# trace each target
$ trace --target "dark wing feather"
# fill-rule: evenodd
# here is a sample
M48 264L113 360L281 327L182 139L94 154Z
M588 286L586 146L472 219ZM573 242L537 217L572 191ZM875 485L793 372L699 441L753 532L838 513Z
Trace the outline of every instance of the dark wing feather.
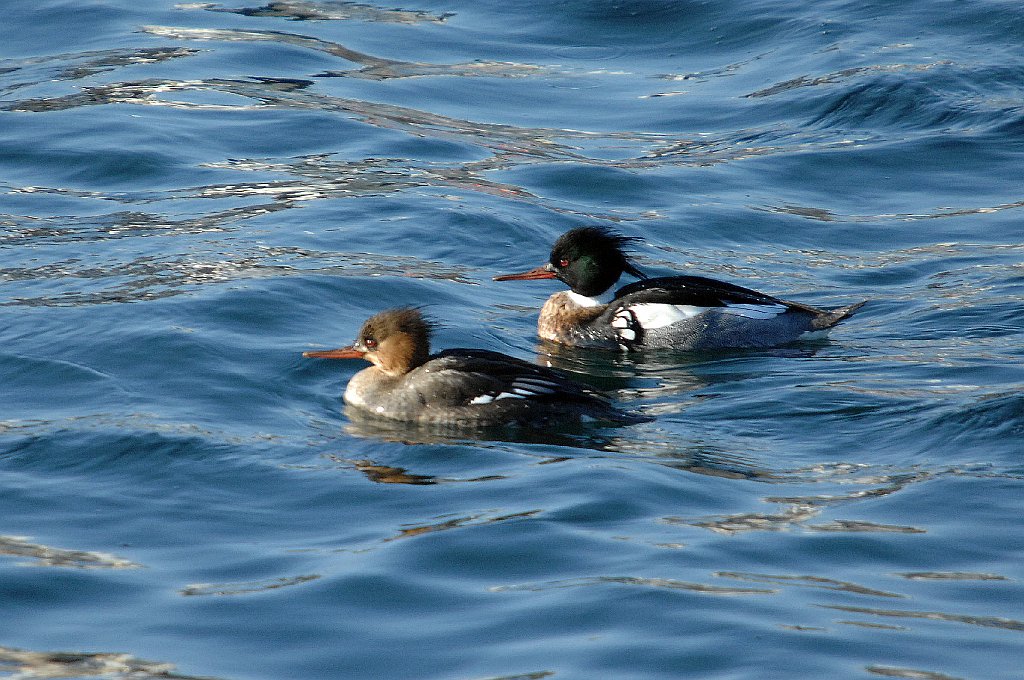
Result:
M793 306L793 304L756 291L733 284L705 277L695 276L677 276L646 279L629 284L616 291L613 305L653 303L679 305L690 305L698 307L721 307L734 304L774 305L779 304Z
M458 394L455 398L464 404L472 403L474 399L486 396L497 398L524 399L540 402L556 401L560 402L575 401L590 403L607 403L606 398L598 392L576 383L559 371L537 365L497 352L475 349L452 348L435 354L424 367L427 372L437 374L439 380L444 380L444 372L452 371L447 389Z

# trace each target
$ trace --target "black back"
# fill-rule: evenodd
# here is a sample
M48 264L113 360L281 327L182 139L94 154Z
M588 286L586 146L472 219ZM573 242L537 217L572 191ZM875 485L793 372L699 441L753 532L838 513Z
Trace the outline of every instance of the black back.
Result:
M675 276L645 279L626 285L616 291L613 306L620 306L625 303L631 304L654 303L697 306L702 307L720 307L732 304L759 304L763 305L780 304L791 306L791 304L768 295L737 285L701 276Z

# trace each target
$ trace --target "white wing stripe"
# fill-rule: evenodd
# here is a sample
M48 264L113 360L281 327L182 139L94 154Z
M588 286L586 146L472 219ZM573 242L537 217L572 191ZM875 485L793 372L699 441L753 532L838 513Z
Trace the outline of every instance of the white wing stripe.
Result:
M515 385L534 386L542 388L558 387L556 383L543 378L525 377L518 377L513 382Z
M509 386L507 391L502 391L496 395L484 394L477 396L468 402L471 405L481 405L504 399L528 399L556 393L557 384L541 378L522 377L514 380Z
M770 304L729 304L721 310L725 313L752 319L764 320L773 318L787 311L787 306L781 304L774 303Z

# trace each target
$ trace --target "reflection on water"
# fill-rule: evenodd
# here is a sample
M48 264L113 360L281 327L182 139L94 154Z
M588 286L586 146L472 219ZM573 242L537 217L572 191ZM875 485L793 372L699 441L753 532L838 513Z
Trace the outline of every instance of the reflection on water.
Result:
M807 525L810 530L828 532L865 532L888 533L900 533L917 534L926 533L925 529L909 526L882 524L872 522L852 520L836 520L823 524Z
M426 534L468 527L479 526L531 518L540 514L542 510L533 510L506 514L488 514L484 513L446 518L440 518L440 521L401 528L397 534L383 539L382 542L388 542L406 538L421 536Z
M127 654L113 653L59 652L39 652L0 646L0 670L5 676L22 680L43 679L69 679L95 677L107 678L111 680L214 680L206 676L193 676L176 673L174 664L142 660Z
M587 132L575 129L530 128L463 120L408 107L320 94L312 90L313 79L255 77L247 80L219 78L183 81L153 79L119 82L82 88L80 93L62 96L19 99L0 107L9 111L44 112L116 103L212 110L247 110L272 107L312 109L347 114L369 125L431 137L456 140L490 150L492 158L471 163L466 169L478 172L540 162L567 161L618 169L636 169L675 165L700 166L736 161L760 155L847 145L826 140L800 139L801 132L764 131L753 135L748 129L696 140L638 131ZM275 41L324 52L364 65L362 69L324 74L375 79L433 75L540 76L545 71L537 66L481 62L459 65L414 64L377 58L317 38L277 31L218 29L193 29L151 26L144 30L156 36L193 40ZM233 104L168 98L173 93L218 92L249 100ZM632 216L616 211L612 214L584 213L599 219L634 219L657 216L653 213ZM509 197L532 197L524 188L514 188L507 191ZM169 52L173 57L188 56L185 52ZM551 209L573 210L554 204ZM632 147L633 157L623 152ZM761 145L751 143L760 138Z
M466 267L450 266L413 257L320 251L294 247L258 245L233 249L233 257L227 260L216 242L207 242L205 249L163 254L141 254L134 259L101 261L72 258L44 264L0 268L0 281L8 282L0 306L78 306L116 302L132 302L164 298L189 292L197 286L250 279L314 274L351 277L390 276L442 280L469 285L478 285L465 277ZM126 237L114 228L112 233L106 227L97 230L100 240ZM64 235L54 230L46 230L38 234L42 240L64 239ZM154 235L172 235L178 227L166 225ZM84 237L73 229L66 240L73 242ZM54 294L53 282L60 282L62 290ZM200 228L191 221L185 229ZM222 231L218 226L211 231Z
M27 538L14 536L0 536L0 555L32 558L32 562L21 563L34 566L67 567L85 569L128 569L139 568L143 565L105 553L57 548L28 542Z
M871 665L864 668L869 672L880 676L887 677L906 678L912 680L965 680L964 678L941 673L908 668L885 666Z
M501 480L507 478L503 475L488 475L471 478L462 479L412 473L406 468L379 464L369 460L349 460L327 453L327 458L346 467L353 468L364 474L368 480L377 483L388 484L428 485L467 482L481 482Z
M603 576L534 583L497 586L488 589L492 592L514 592L518 591L539 592L556 589L575 588L608 585L617 585L674 590L680 590L713 595L773 595L778 591L771 589L747 588L720 586L680 581L675 579L614 576Z
M912 472L888 472L872 473L863 466L836 465L787 471L781 470L750 477L760 481L776 484L809 483L851 485L864 485L868 487L842 493L787 497L767 496L761 501L789 506L778 512L742 513L696 518L667 517L663 520L670 524L690 525L708 529L714 532L729 535L754 531L784 531L800 528L814 532L869 532L921 534L927 530L918 527L883 524L860 520L838 519L813 525L809 522L826 510L858 502L887 496L898 492L910 485L931 480L940 473ZM960 474L957 470L940 474Z
M520 77L540 71L539 67L527 65L489 62L476 62L448 65L406 62L376 57L347 48L342 45L309 36L280 31L263 30L215 29L198 29L163 26L144 26L142 31L157 36L182 40L213 41L253 41L276 42L323 52L364 66L356 70L319 72L315 77L345 77L372 80L382 80L423 76L457 76Z
M638 144L638 150L666 144L666 136L642 132L589 132L572 129L530 128L465 120L408 107L321 94L313 89L314 81L306 79L254 77L249 79L215 78L188 81L153 79L119 82L82 88L79 93L54 97L26 98L0 106L0 110L41 113L112 104L127 104L201 110L236 111L270 108L303 109L340 113L372 126L430 138L469 144L490 151L492 158L473 161L462 166L473 174L489 170L505 170L518 165L564 161L611 167L631 168L640 165L656 165L652 160L609 160L601 156L606 149L620 151L627 144ZM184 95L203 92L221 93L242 99L238 103L190 101ZM637 219L654 217L652 213L632 215L617 210L613 213L582 213L597 219ZM685 162L699 164L726 160L708 158L715 150L695 151L698 159L674 158L673 163ZM533 198L528 191L513 187L495 193L512 198ZM459 183L455 188L472 189L472 183ZM552 209L573 212L555 203Z
M370 417L346 407L345 433L357 437L412 445L421 444L446 444L465 445L473 448L488 447L488 443L505 442L542 446L544 462L562 460L589 451L607 455L626 456L633 460L646 460L665 467L689 473L731 479L744 479L783 483L794 481L793 473L781 473L761 467L755 459L697 441L667 430L654 423L641 423L627 426L628 434L618 434L619 427L598 427L594 425L562 425L558 429L510 428L460 428L437 426L412 426L402 423L391 423ZM393 470L384 465L379 472L376 465L370 463L363 470L363 462L356 462L356 467L376 481L397 481L411 474L403 469ZM412 475L407 483L432 483L451 480L424 479L414 482L421 475ZM496 477L485 476L464 481L488 481ZM385 479L376 478L381 473ZM557 455L564 450L565 456Z
M533 672L511 675L506 675L483 678L479 680L541 680L555 675L555 672L551 671L536 671L538 672Z
M556 430L541 430L529 428L487 428L481 429L411 426L362 416L346 407L345 412L349 419L344 426L345 433L356 437L411 445L434 444L464 445L472 449L489 448L498 442L532 445L519 453L534 456L533 445L540 445L540 465L570 459L588 451L609 456L625 456L632 460L645 460L658 465L688 473L730 479L742 479L784 483L793 480L792 475L763 468L752 458L688 439L651 423L628 426L629 435L616 434L617 428L603 428L585 425L565 425ZM395 483L428 484L458 481L478 482L505 478L491 475L467 479L438 478L414 473L406 469L328 455L333 460L354 466L373 481Z
M896 575L912 580L958 580L972 581L976 580L981 581L995 580L1004 581L1009 579L1002 575L986 573L960 572L905 572Z
M409 473L405 468L375 464L368 460L351 460L347 461L336 457L331 457L339 463L347 463L366 476L371 482L390 484L431 485L440 482L435 476Z
M715 532L729 535L746 532L757 531L782 531L804 523L809 519L817 515L820 511L816 509L803 507L792 507L780 513L745 513L695 520L688 520L677 517L666 517L665 521L670 524L685 524L708 529Z
M232 13L255 17L277 17L295 21L306 20L354 20L387 23L415 24L424 22L433 23L442 23L455 13L431 14L425 11L413 10L384 9L366 4L344 1L324 2L277 1L258 7L228 8L215 3L182 3L175 6L187 10L200 9L215 12Z
M823 208L791 205L773 206L767 206L756 208L765 211L799 216L814 220L827 222L870 223L889 221L905 222L909 221L959 217L978 214L988 214L1017 209L1024 207L1024 200L989 206L965 207L938 209L934 212L924 213L901 213L858 215L841 215ZM963 244L943 244L959 247Z
M205 165L209 168L290 175L293 179L211 185L179 190L167 195L167 199L177 200L192 198L218 199L252 197L264 197L289 207L297 207L296 202L335 198L353 198L384 195L411 189L433 187L470 191L529 200L535 199L532 195L516 186L490 181L481 176L470 164L454 165L417 161L401 158L370 158L352 162L337 160L326 154L317 154L276 162L266 160L234 159Z
M179 591L182 596L204 596L215 595L219 596L240 595L259 593L302 584L319 579L322 575L316 574L310 574L300 576L272 578L257 581L213 584L205 583L187 585Z
M744 97L753 98L766 97L780 94L797 88L810 87L840 83L855 77L870 75L878 73L897 73L905 71L915 71L919 72L932 69L941 66L949 66L951 62L943 60L937 62L922 64L886 64L844 69L832 73L813 77L801 76L748 94Z
M611 426L598 427L599 423L589 424L560 423L557 428L543 429L532 426L520 426L468 427L455 425L407 423L385 420L346 405L343 410L347 420L344 426L345 433L360 438L375 439L406 444L465 444L477 447L488 442L513 442L525 444L542 444L560 447L582 448L601 451L614 450L617 439L609 433Z
M909 629L903 626L885 624L861 621L855 621L839 620L835 622L838 624L874 630L902 631Z
M976 626L996 628L1015 631L1024 631L1024 622L1013 619L999 617L964 615L938 612L900 610L894 610L837 605L823 605L819 607L853 613L867 614L882 617L889 617L915 619L922 619L960 623Z
M896 598L907 597L904 595L870 588L849 582L840 581L828 578L805 575L797 576L760 574L732 572L718 572L715 576L759 583L773 583L788 586L798 586L846 592L861 595Z
M112 104L141 104L193 109L243 110L257 108L297 108L341 113L375 127L464 143L489 151L490 157L462 162L425 162L396 157L341 161L325 153L286 159L229 159L207 164L207 168L246 172L285 174L288 178L214 184L161 191L107 193L63 187L8 186L10 195L55 195L138 205L167 204L163 212L126 211L100 216L54 217L0 214L2 222L13 227L0 237L0 243L15 245L96 241L154 236L180 236L235 231L250 220L316 200L381 195L423 187L475 192L531 203L555 212L616 221L650 219L655 213L618 210L604 213L541 197L516 184L492 180L486 174L535 163L565 162L633 169L668 164L707 165L765 153L793 151L793 133L743 131L695 140L634 131L592 133L571 129L528 128L458 119L413 108L317 93L312 79L258 77L245 80L212 78L193 80L148 79L86 86L75 94L5 100L2 109L38 113ZM2 269L0 279L21 283L6 290L6 304L33 306L89 304L157 299L182 292L194 284L282 274L291 269L357 276L387 274L466 281L464 269L425 262L365 264L358 255L250 247L247 252L216 247L158 259L149 254L88 267L70 258ZM394 61L362 53L322 39L282 31L148 27L150 35L178 40L275 42L331 54L361 66L343 75L374 78L438 75L542 76L538 66L478 62L451 66ZM0 91L8 95L59 81L77 80L126 67L144 67L200 54L195 48L163 46L87 52L30 59L4 66ZM654 386L636 385L625 397L660 401L650 407L650 415L665 416L684 411L691 401L666 397L695 393L702 380L681 370L663 371L658 357L643 357L650 375L660 377ZM983 207L943 208L930 213L839 215L825 208L790 206L753 207L834 222L869 222L985 214L1023 207L1022 201ZM984 246L946 245L942 253L915 250L885 252L876 263L862 259L847 265L875 270L928 257L985 256ZM323 7L309 3L272 3L264 8L233 10L210 5L188 7L253 15L311 18ZM266 199L260 202L176 219L167 214L173 205L196 198L223 200ZM959 304L984 290L965 273L953 286L943 283L948 305ZM207 91L239 98L237 103L176 100L173 95ZM54 280L84 282L82 288L53 295L38 292ZM369 8L347 4L323 10L344 19ZM425 20L417 13L385 14L368 20ZM572 368L576 362L544 347L549 362ZM754 94L765 96L790 88L779 87ZM818 79L815 84L835 81L836 74ZM749 143L756 138L766 143L759 147ZM839 76L863 75L860 69Z
M63 54L25 59L0 68L0 76L4 76L0 89L0 94L11 93L21 88L34 86L50 81L76 80L124 67L145 64L153 64L173 59L193 56L199 53L197 49L177 47L147 47L93 51L71 54Z

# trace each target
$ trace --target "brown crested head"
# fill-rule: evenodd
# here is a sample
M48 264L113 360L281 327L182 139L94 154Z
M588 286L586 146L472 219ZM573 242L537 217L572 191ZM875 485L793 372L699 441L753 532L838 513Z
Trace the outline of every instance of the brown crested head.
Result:
M354 343L349 346L332 350L303 352L303 356L311 358L342 359L361 358L372 363L385 373L394 376L402 375L425 363L429 356L430 339L435 325L415 308L406 307L383 311L369 318L362 326Z
M429 355L430 339L435 326L431 321L423 316L418 308L404 307L382 311L369 318L361 327L354 346L364 353L363 358L378 366L383 371L391 375L399 375L407 373L425 362Z

